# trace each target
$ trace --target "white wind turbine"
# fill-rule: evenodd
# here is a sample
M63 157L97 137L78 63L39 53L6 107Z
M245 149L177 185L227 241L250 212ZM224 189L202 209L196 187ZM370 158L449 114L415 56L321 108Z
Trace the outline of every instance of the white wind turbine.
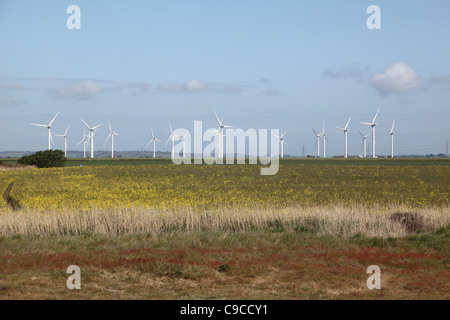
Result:
M326 139L327 134L325 133L325 129L324 120L323 122L323 130L321 134L322 134L323 140L323 158L326 158L326 145L327 137Z
M364 135L358 130L359 133L363 139L362 145L363 147L363 158L366 158L367 154L367 137L371 134Z
M219 127L217 131L219 140L218 150L219 158L223 158L223 136L224 138L223 129L226 128L232 128L232 126L227 126L223 125L223 116L221 120L219 120L219 118L215 110L214 111Z
M82 121L86 126L89 130L90 131L89 134L91 150L91 158L94 158L94 136L97 128L101 126L103 124L100 124L91 128L82 118L80 118Z
M185 150L186 148L186 137L188 133L187 133L183 136L178 137L180 138L180 139L183 143L183 158L186 158Z
M55 136L57 136L64 137L65 153L65 157L67 157L67 139L68 133L70 126L71 125L69 125L66 130L64 134L63 135L59 134L55 134Z
M146 146L147 146L151 143L153 142L153 158L157 157L156 156L156 142L163 142L155 137L153 129L151 128L152 135L152 139L148 142Z
M109 118L108 119L108 123L110 132L104 144L106 144L106 143L109 139L111 137L112 144L111 157L112 158L114 158L114 136L117 135L121 135L118 133L113 131L111 126Z
M82 157L86 158L86 145L89 145L89 140L85 139L90 137L86 135L84 129L83 131L83 140L82 140L76 144L78 145L82 143L83 143L84 156Z
M317 146L317 156L319 159L320 155L320 137L322 136L322 132L318 133L316 132L314 128L312 128L313 131L315 135L317 140L316 141L315 145Z
M348 126L351 119L351 117L350 117L345 127L343 128L337 127L338 129L343 131L344 133L345 147L344 158L348 158L348 145L347 141L348 137Z
M284 139L284 137L287 132L286 130L285 132L280 135L282 136L276 136L275 134L275 137L279 139L277 142L277 144L280 143L281 149L281 158L285 157L284 156L283 144L287 144Z
M58 115L59 113L58 111L57 113L48 125L38 124L31 123L31 125L36 126L44 127L48 129L48 150L51 150L51 144L55 143L53 141L53 140L51 132L51 126L54 121Z
M394 156L394 130L395 120L394 118L391 130L389 133L389 134L391 137L391 158L395 157Z
M365 122L360 122L363 124L371 126L372 130L372 157L375 158L376 158L375 140L375 128L377 124L375 122L377 117L380 110L379 108L376 114L371 123Z
M172 150L171 154L172 160L174 157L174 143L176 139L178 141L180 138L181 137L175 134L174 133L172 129L171 123L169 121L170 132L171 134L168 139L166 143L167 144L171 139L172 141Z

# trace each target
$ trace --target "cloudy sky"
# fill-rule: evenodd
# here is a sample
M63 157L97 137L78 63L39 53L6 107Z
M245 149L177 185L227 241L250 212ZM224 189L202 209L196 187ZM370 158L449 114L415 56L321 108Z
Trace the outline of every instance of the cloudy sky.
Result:
M343 134L336 127L344 127L350 115L349 154L361 154L361 139L356 129L368 134L369 128L359 123L371 121L377 109L381 108L377 123L377 152L388 155L390 147L389 129L396 118L396 154L420 154L445 152L446 141L450 139L450 2L442 0L374 1L355 0L337 1L261 0L99 1L71 0L21 1L0 0L0 150L43 150L47 144L45 128L29 126L30 122L46 124L60 111L52 129L54 133L63 133L70 123L69 150L83 149L75 144L82 139L83 126L80 117L93 126L104 123L97 133L96 149L108 150L111 146L102 144L108 135L107 117L121 136L115 139L117 150L143 150L151 135L150 126L161 140L169 138L169 120L175 128L193 128L193 120L203 120L204 128L216 127L214 108L226 123L241 128L279 128L287 131L285 152L293 155L314 154L315 137L311 127L319 130L325 120L329 156L343 154ZM366 25L368 5L377 4L381 10L381 30L369 30ZM81 30L68 30L66 23L68 6L77 4L81 10ZM55 148L63 148L63 138L55 140ZM157 150L170 150L170 145L159 144Z

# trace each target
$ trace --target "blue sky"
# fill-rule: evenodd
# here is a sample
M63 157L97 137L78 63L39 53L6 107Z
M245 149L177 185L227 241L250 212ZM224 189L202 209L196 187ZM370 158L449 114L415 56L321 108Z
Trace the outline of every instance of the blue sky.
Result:
M315 139L311 126L319 130L324 120L328 137L327 156L343 154L343 134L334 127L344 125L350 115L349 154L361 154L361 140L356 130L370 132L360 121L370 121L380 107L377 131L377 149L379 154L388 154L390 147L389 131L394 117L396 121L396 154L445 152L445 141L450 138L450 36L450 2L442 0L422 1L311 1L285 0L203 1L18 1L0 0L0 151L46 149L46 129L30 126L29 122L48 123L57 111L61 111L51 131L62 134L70 123L69 150L82 149L75 144L82 139L83 124L80 117L92 125L103 123L97 134L96 149L108 150L111 146L102 144L108 135L107 118L111 119L113 129L122 135L115 140L115 150L142 150L150 138L150 125L158 137L165 141L169 135L168 120L176 128L192 128L194 120L203 120L205 129L216 126L213 108L224 117L225 123L242 128L281 128L287 131L285 153L301 156L303 146L307 154L314 154ZM81 30L70 30L66 27L67 7L74 4L81 8ZM381 8L381 30L368 30L366 8L373 3ZM63 138L55 140L55 148L63 148ZM157 150L170 150L170 145L159 144Z

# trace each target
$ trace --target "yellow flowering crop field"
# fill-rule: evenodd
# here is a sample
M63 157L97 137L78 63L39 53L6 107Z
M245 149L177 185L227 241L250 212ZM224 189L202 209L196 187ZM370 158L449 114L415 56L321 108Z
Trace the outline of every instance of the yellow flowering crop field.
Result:
M0 208L7 208L5 190L10 189L9 195L21 208L43 210L63 208L77 209L96 208L128 208L135 207L162 208L185 207L205 208L222 207L272 207L333 205L403 205L411 207L447 207L449 202L450 186L450 167L443 165L409 166L347 165L282 165L275 176L261 176L259 165L171 165L138 165L118 166L112 165L20 170L14 171L0 172L0 189L4 196L0 200Z

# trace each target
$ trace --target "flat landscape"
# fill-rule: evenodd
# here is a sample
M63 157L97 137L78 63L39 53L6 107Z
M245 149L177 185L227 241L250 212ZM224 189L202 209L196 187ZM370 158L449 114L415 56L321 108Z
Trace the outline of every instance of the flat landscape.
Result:
M0 299L87 299L423 299L449 299L450 251L450 161L430 159L283 159L278 174L273 176L260 176L260 165L173 165L169 159L94 159L69 159L66 168L8 170L0 171L0 187L3 195L0 202ZM66 268L71 265L80 266L82 276L82 290L68 290ZM382 290L368 290L366 268L376 264L381 268Z

